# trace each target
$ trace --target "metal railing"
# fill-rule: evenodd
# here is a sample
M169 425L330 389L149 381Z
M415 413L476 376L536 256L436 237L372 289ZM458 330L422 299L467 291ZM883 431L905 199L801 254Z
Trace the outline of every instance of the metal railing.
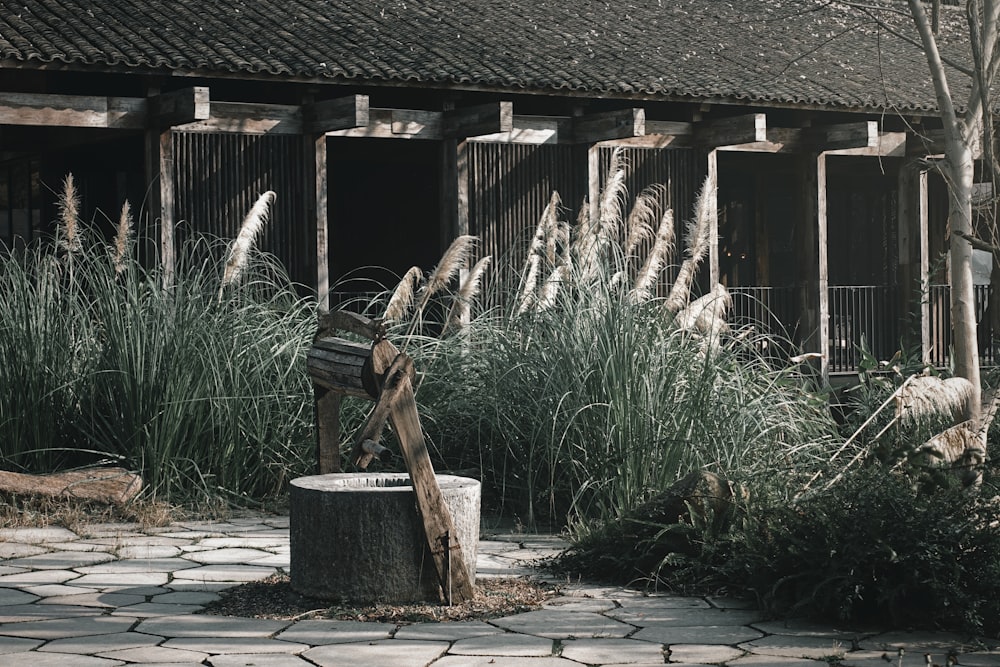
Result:
M900 325L898 292L894 286L860 286L833 286L829 288L829 342L830 348L829 371L833 373L852 373L857 371L861 360L861 350L864 345L879 361L891 358L900 346Z
M930 362L936 367L946 367L950 365L953 339L951 326L950 285L930 285L925 297L929 306L930 316ZM989 298L989 285L975 285L974 290L980 363L984 366L996 365L998 353L996 337L1000 332L993 332L987 313Z

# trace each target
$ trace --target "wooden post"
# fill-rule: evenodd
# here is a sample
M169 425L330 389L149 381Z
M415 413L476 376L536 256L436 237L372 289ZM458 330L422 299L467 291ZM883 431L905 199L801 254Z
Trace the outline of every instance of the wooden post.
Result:
M598 221L600 214L600 197L603 175L600 166L600 146L594 144L587 147L587 163L589 214L591 221Z
M314 388L317 434L317 468L318 474L336 473L341 471L339 446L340 442L340 411L342 394L314 383Z
M430 460L420 424L411 381L413 374L412 359L401 353L387 339L376 343L372 349L372 368L376 376L383 378L381 394L369 421L383 419L386 410L398 437L417 501L418 509L424 526L426 538L441 584L444 598L450 604L474 598L474 583L466 567L450 513L445 503Z
M798 269L799 274L802 335L801 343L804 351L820 353L819 374L824 385L829 383L829 289L828 280L826 156L822 153L811 153L802 158L802 188L803 210L802 221L798 229L798 254L801 259Z
M706 194L709 214L709 223L710 227L709 236L710 241L709 250L709 290L713 289L720 281L718 217L718 149L710 149L707 155L707 161L708 175L713 186Z
M312 137L306 141L307 159L311 153L312 161L312 199L314 206L316 237L316 292L320 312L328 312L330 308L330 284L329 280L328 231L329 224L327 158L327 139L326 134Z
M900 168L898 179L898 213L897 217L899 250L899 265L898 282L901 287L900 302L902 313L916 317L916 331L907 332L917 335L921 351L921 358L924 363L931 363L931 349L930 303L925 294L929 278L928 217L928 187L927 172L919 159L909 158Z
M173 284L175 269L174 228L175 207L174 190L174 161L172 135L169 128L161 132L158 126L154 125L145 130L146 181L153 185L150 189L149 213L151 229L155 230L156 241L158 248L158 258L163 270L163 286L168 287Z

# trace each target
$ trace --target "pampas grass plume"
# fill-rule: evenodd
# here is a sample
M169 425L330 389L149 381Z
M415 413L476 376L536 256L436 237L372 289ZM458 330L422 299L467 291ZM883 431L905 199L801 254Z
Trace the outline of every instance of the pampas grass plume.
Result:
M423 278L422 270L418 266L413 266L404 275L394 290L388 304L383 318L385 322L398 322L405 318L414 304L414 297Z
M430 275L424 287L424 291L420 306L421 310L426 305L432 296L444 289L468 260L472 253L477 237L469 235L464 235L456 238L442 256L438 264Z
M667 299L665 306L669 312L676 313L686 306L690 298L690 291L697 268L708 252L711 241L711 221L714 214L710 203L714 199L709 196L715 192L715 180L709 175L705 181L696 201L695 212L695 219L687 226L685 243L688 256L682 264Z
M475 264L466 277L457 294L450 313L447 324L449 326L461 327L467 320L471 312L471 304L479 294L483 277L492 260L490 255L482 258Z
M662 218L656 233L655 239L643 265L638 274L633 289L633 298L637 301L642 301L651 298L655 292L658 278L666 262L666 258L673 250L675 231L674 219L672 209L667 209Z
M120 275L126 270L132 234L133 222L129 201L124 201L122 207L114 241L114 267L116 274Z
M260 196L247 215L236 238L230 246L220 289L220 299L224 288L231 285L237 281L245 268L248 261L250 252L260 231L269 218L270 208L273 204L277 194L272 191L267 191Z
M70 173L64 178L62 191L59 199L60 217L60 246L70 257L82 249L81 233L79 227L79 218L80 200L73 175Z

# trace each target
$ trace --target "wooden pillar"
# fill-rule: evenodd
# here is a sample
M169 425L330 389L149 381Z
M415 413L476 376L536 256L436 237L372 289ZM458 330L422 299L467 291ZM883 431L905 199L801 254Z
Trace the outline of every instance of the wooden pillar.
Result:
M718 217L718 149L708 150L707 161L707 168L710 186L709 190L706 194L709 217L709 237L710 241L708 262L709 266L709 291L713 289L720 281Z
M324 474L340 472L340 410L342 397L342 393L314 384L315 410L317 445L317 474Z
M465 143L454 138L447 138L441 141L441 171L440 198L442 214L439 232L440 250L444 251L458 235L462 224L459 211L460 192L459 147ZM467 210L465 220L466 228L468 223Z
M162 267L164 287L174 283L175 265L174 224L175 214L174 169L174 155L171 129L162 131L157 127L149 127L145 133L146 181L151 184L148 208L151 226L158 246L158 259Z
M329 225L327 159L327 138L325 134L319 135L305 135L304 140L304 153L306 164L306 204L307 210L315 222L316 240L315 246L316 267L315 265L316 294L320 312L329 312L330 305L329 257L328 253Z
M804 352L820 353L818 368L821 380L824 385L829 382L829 357L830 353L828 261L827 246L827 195L826 156L822 153L813 153L802 156L802 221L796 230L797 248L800 261L798 266L801 314L801 344Z
M595 144L587 146L587 178L588 176L587 188L589 208L589 216L591 221L598 221L600 214L600 200L603 174L601 173L600 162L600 147Z
M913 325L906 335L910 338L918 338L921 352L921 358L924 363L930 363L931 344L930 302L925 292L928 288L929 280L928 189L928 175L920 160L911 157L901 166L898 179L898 281L901 290L900 299L901 313L912 318Z

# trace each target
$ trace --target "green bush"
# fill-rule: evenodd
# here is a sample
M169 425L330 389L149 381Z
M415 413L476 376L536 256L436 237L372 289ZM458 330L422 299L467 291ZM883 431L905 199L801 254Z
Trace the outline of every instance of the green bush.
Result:
M246 249L241 277L220 291L227 248L222 242L193 241L180 250L175 277L167 288L161 268L145 268L135 260L127 209L115 241L105 242L76 220L71 196L64 198L64 215L57 240L10 252L0 264L0 441L4 442L0 468L45 473L74 466L113 463L141 471L152 496L173 501L200 499L207 495L249 499L282 492L287 479L308 470L313 444L311 391L303 357L315 328L315 302L299 298L284 273L264 256Z

